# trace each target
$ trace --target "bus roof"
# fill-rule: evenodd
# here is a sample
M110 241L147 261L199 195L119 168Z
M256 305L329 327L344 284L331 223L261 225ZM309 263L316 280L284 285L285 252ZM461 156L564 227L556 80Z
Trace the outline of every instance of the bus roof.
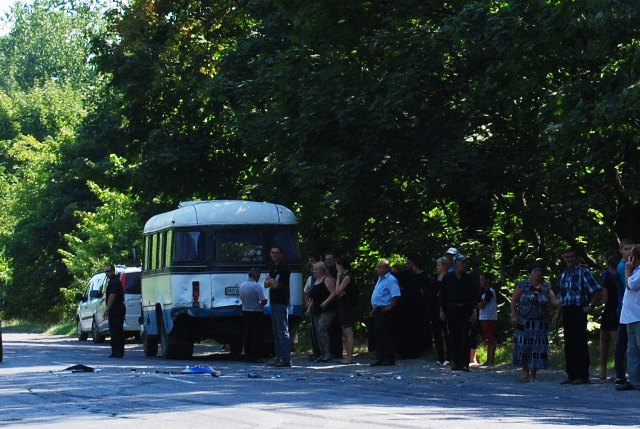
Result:
M151 233L172 227L179 227L209 225L293 225L297 223L296 217L291 210L281 205L271 203L236 200L215 200L213 201L197 201L180 203L177 209L153 216L146 223L144 229L145 234Z

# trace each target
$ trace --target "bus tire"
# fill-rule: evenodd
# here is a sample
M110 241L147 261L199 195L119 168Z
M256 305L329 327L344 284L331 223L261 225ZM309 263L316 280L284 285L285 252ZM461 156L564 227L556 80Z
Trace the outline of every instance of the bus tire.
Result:
M160 344L160 353L161 357L168 359L176 359L179 355L179 345L171 340L170 336L167 332L162 317L159 320Z
M155 357L158 352L158 338L155 336L150 336L145 333L141 335L142 338L144 355L147 357Z
M179 352L179 358L182 359L190 359L193 357L194 345L193 343L184 343L180 345Z
M229 343L229 350L232 357L240 357L243 349L243 343L242 339L232 339Z

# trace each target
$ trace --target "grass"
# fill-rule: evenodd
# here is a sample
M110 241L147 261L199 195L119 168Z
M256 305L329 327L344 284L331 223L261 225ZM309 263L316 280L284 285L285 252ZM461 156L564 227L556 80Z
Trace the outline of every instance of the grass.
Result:
M2 320L2 327L4 332L36 333L44 333L52 335L75 335L75 324L70 322L51 325L43 323L17 319Z

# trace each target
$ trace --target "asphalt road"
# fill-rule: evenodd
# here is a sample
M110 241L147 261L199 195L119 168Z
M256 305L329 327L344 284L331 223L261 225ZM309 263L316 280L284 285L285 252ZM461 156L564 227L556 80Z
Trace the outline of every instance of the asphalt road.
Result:
M194 360L182 361L143 357L141 344L127 344L125 359L108 359L109 343L98 345L66 337L4 332L4 362L0 363L0 428L110 428L163 429L212 427L231 428L486 428L507 427L514 429L539 427L610 428L640 425L640 391L616 392L611 382L577 386L559 385L565 374L558 371L541 371L538 383L520 383L517 370L510 368L474 369L469 373L459 373L421 359L401 361L394 367L368 367L369 358L361 356L357 365L312 364L305 357L295 358L293 368L277 369L232 360L209 345L196 345ZM65 369L78 364L90 366L95 372L73 372ZM187 367L206 371L213 370L215 374L182 374Z

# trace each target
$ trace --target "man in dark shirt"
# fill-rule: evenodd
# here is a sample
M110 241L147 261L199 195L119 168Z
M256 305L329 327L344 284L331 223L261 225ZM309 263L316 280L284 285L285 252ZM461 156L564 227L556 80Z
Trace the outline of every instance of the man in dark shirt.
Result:
M466 271L466 257L459 253L454 256L454 271L447 273L444 277L440 297L440 319L446 322L448 335L450 336L450 343L452 348L453 370L469 371L470 345L470 337L471 325L477 317L477 311L475 306L478 301L477 290L472 278Z
M271 317L275 356L274 361L268 365L279 367L291 367L290 354L290 340L288 326L288 308L290 300L290 271L283 259L283 251L281 246L273 245L270 251L270 256L272 260L269 275L264 283L265 288L270 288L270 294L269 298L271 309Z
M120 358L124 358L124 333L123 326L126 312L126 308L124 304L124 292L121 284L116 274L114 265L109 265L105 267L105 273L108 279L108 283L106 291L107 301L104 317L108 319L109 330L111 341L111 353L108 357Z

